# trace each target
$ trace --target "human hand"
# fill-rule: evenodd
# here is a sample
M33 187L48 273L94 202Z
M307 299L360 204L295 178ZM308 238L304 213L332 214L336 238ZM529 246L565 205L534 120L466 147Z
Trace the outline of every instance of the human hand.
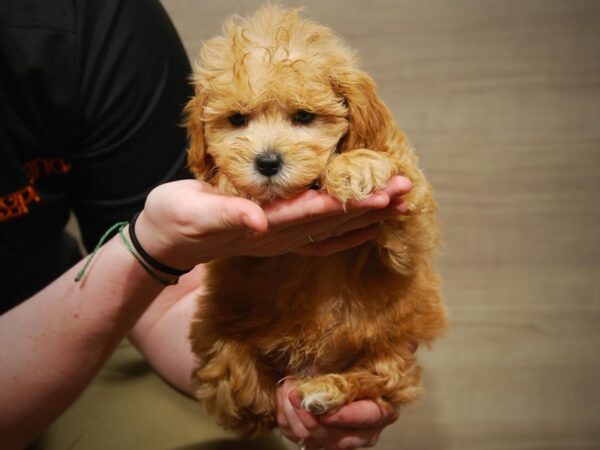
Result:
M292 377L288 377L279 385L277 393L277 422L282 433L290 440L303 445L307 449L344 450L349 450L374 446L384 428L398 419L397 413L388 411L372 400L359 400L346 405L335 413L318 416L312 415L302 408L295 390L295 382Z
M244 198L221 195L209 184L193 180L182 180L162 185L153 190L147 198L146 205L136 224L136 233L141 244L150 255L169 266L184 269L203 262L234 256L273 256L289 252L318 255L326 255L359 245L373 238L376 230L376 224L389 217L406 212L407 208L401 197L411 190L411 182L406 178L397 176L392 178L384 188L361 201L349 201L345 207L337 200L323 192L307 191L292 199L280 200L261 206Z

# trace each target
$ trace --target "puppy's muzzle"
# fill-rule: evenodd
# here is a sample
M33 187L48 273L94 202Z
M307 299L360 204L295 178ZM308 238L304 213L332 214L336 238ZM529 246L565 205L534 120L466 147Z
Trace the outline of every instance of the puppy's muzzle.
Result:
M276 175L280 169L282 165L282 158L280 154L276 152L271 151L267 151L260 154L256 156L254 164L259 173L265 176L270 177Z

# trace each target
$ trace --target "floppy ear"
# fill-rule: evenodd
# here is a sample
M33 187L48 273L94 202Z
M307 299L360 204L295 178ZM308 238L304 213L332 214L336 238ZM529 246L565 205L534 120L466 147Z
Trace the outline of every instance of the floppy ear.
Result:
M187 129L189 142L188 155L188 166L196 177L208 182L213 174L214 163L211 156L206 151L206 143L204 135L204 131L203 110L205 101L205 97L202 92L201 87L197 85L195 91L195 95L187 104L184 109L185 117L185 125Z
M359 148L383 151L387 150L388 140L394 127L392 115L388 109L378 97L377 88L374 81L363 71L356 69L347 69L335 75L332 83L334 91L344 98L349 110L349 130L342 144L341 152Z

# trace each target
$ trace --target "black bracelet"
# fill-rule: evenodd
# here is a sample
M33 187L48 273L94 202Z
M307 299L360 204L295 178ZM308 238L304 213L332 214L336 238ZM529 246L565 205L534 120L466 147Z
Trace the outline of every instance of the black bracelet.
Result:
M129 225L129 235L132 243L135 249L142 258L145 261L151 266L156 269L168 274L178 276L184 275L192 270L192 268L185 270L174 269L174 268L165 265L153 258L145 251L139 242L135 233L135 224L141 212L142 211L138 211L132 218Z

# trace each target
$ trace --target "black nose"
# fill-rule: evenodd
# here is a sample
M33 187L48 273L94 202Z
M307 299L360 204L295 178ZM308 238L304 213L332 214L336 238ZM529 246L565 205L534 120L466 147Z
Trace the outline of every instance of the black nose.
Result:
M255 160L255 166L259 172L263 175L268 176L272 176L276 174L279 170L282 164L282 160L281 156L277 153L273 152L265 152L258 155Z

